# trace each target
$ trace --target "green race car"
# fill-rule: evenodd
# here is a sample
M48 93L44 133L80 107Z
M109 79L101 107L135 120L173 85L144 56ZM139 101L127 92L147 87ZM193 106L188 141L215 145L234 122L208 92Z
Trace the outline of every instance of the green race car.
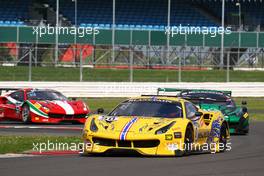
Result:
M230 133L235 134L247 134L249 131L249 119L248 110L246 106L247 102L243 101L241 106L237 106L233 99L231 97L231 91L208 90L198 89L187 89L165 88L158 88L158 92L157 93L158 95L162 93L168 95L175 96L175 93L177 93L176 96L179 97L186 99L192 102L198 106L202 109L207 110L220 110L224 115L227 122L229 123Z

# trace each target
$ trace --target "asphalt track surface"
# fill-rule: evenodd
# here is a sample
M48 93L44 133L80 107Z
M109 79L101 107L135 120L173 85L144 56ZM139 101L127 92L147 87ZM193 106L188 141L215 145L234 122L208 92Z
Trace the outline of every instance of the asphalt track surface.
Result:
M0 175L3 176L28 176L32 175L41 176L63 176L68 175L79 176L83 175L96 176L107 176L118 175L133 176L141 175L156 176L167 175L202 176L211 176L209 175L220 176L226 175L233 176L250 176L255 175L262 176L264 172L264 122L251 123L250 134L246 136L231 136L232 150L228 152L216 154L197 154L185 157L178 158L174 157L143 157L131 155L97 156L92 156L82 157L77 154L60 156L37 156L31 157L9 158L0 159Z

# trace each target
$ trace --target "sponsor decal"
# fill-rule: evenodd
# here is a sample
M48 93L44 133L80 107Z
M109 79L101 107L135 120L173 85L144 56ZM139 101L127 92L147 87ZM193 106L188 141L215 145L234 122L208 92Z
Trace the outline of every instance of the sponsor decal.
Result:
M119 139L122 140L126 140L126 137L129 131L133 125L138 119L136 116L135 118L134 118L127 123L123 128L121 131Z
M148 127L148 124L146 124L138 130L140 131L138 132L144 132L142 131Z
M182 129L179 127L175 127L177 128L172 128L172 131L176 131Z
M155 98L153 97L149 98L145 98L135 99L128 100L128 102L142 102L140 101L149 102L162 102L167 103L171 103L174 101L162 99L158 99L156 96Z
M172 140L173 139L173 135L171 134L166 134L165 136L165 140Z
M118 117L114 116L102 116L98 117L99 120L109 122L117 121L118 119Z
M39 109L41 106L39 103L35 103L34 106Z
M174 138L182 138L182 136L181 132L174 132Z
M245 119L248 118L249 114L248 116L248 113L245 113L243 116Z
M111 124L110 126L110 130L113 131L114 131L115 127L114 124Z
M211 133L213 137L215 137L219 138L220 136L220 130L221 126L219 121L217 120L215 120L214 122L213 120Z
M178 145L175 143L169 143L167 144L167 148L169 151L173 151L178 150Z
M195 90L191 91L183 92L182 95L194 94L201 93L206 93L204 94L208 93L220 95L223 95L225 93L218 91L214 91L200 90Z

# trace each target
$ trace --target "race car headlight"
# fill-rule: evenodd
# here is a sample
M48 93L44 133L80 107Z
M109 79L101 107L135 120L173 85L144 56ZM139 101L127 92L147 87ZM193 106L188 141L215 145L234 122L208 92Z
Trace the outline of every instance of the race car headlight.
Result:
M43 109L46 111L49 111L49 108L48 108L44 106L43 105Z
M98 130L98 128L95 122L95 119L94 118L91 120L90 129L92 132L97 132Z
M50 111L50 109L46 106L45 105L41 105L43 109L46 113Z
M155 134L162 134L167 132L176 122L172 122L166 126L163 127L156 131Z

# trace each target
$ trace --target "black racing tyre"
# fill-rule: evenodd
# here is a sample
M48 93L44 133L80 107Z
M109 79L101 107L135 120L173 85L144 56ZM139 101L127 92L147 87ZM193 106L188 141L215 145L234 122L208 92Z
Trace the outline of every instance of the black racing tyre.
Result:
M194 139L193 130L191 126L189 125L188 125L185 133L184 144L184 151L178 150L175 151L175 155L178 156L189 155L191 152L192 146Z
M220 132L219 145L221 145L224 147L222 148L221 148L220 152L224 152L226 150L227 140L227 128L226 124L222 124Z
M245 134L248 134L249 132L249 125L244 131Z
M31 122L30 109L28 105L26 104L22 106L21 117L22 117L22 121L25 123L30 123Z

